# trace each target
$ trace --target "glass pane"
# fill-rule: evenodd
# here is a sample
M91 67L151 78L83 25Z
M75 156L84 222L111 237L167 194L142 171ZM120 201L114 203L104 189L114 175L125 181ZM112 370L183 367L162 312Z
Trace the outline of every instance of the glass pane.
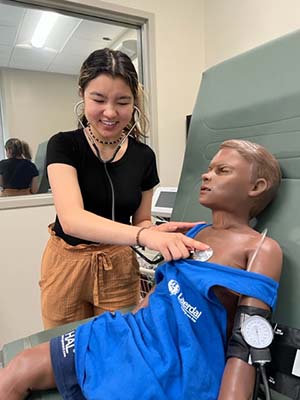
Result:
M136 68L142 83L142 66L140 52L140 26L109 21L102 18L90 17L66 13L47 12L40 8L14 5L0 3L0 101L2 113L2 121L1 126L4 134L0 138L0 159L4 157L3 148L5 140L14 137L21 139L29 144L32 154L32 160L36 163L42 177L44 159L47 140L56 132L75 129L78 124L74 112L74 106L80 99L78 93L78 76L80 67L85 58L94 50L106 47L122 51L130 56ZM48 190L47 185L39 191L44 192Z

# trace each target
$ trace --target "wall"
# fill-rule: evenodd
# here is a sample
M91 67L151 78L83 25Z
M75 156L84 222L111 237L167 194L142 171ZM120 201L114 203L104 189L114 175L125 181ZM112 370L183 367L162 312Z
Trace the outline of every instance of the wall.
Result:
M60 74L4 68L1 71L1 86L6 129L10 137L17 137L28 142L31 148L34 157L38 144L46 140L56 131L73 129L76 124L72 106L68 106L74 104L78 101L77 77L70 75Z
M300 28L300 1L294 0L205 0L204 10L205 32L205 67L207 68L226 59L293 31Z
M44 206L19 209L5 210L0 210L0 216L1 220L0 229L1 243L0 241L1 262L0 266L1 270L0 279L0 349L5 343L36 332L43 329L40 316L40 293L38 283L41 258L43 249L48 238L47 225L54 220L54 206Z

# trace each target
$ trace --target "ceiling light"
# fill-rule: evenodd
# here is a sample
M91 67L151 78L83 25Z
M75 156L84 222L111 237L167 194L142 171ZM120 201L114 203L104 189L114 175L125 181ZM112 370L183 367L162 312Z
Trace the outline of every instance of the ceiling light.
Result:
M31 42L32 46L36 47L37 48L41 48L45 45L46 40L50 33L59 15L57 13L49 12L43 12L41 17L34 32Z

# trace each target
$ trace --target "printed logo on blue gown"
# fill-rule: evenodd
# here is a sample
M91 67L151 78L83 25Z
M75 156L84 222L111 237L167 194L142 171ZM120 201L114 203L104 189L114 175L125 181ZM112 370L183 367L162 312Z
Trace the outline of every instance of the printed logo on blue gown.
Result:
M171 295L175 295L179 293L180 289L180 286L178 282L177 281L172 279L168 283L168 288Z

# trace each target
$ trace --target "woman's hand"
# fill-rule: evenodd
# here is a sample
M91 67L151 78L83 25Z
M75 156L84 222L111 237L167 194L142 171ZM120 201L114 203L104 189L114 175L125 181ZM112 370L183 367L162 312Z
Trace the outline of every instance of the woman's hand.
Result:
M197 250L202 251L208 249L210 246L186 236L181 233L166 232L162 232L152 227L147 229L142 230L139 236L139 243L144 246L148 247L150 249L156 250L160 252L164 258L165 261L178 260L176 259L186 258L190 256L190 250Z
M184 222L170 221L172 222L168 222L162 223L158 225L154 225L149 229L157 230L163 232L177 232L184 233L188 231L190 229L199 224L201 224L205 223L205 221L195 222Z

